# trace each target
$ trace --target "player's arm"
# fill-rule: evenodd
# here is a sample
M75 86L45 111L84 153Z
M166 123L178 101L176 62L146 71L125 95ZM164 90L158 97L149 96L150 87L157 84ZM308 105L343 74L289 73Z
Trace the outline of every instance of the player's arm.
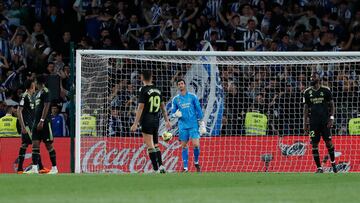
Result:
M43 107L41 118L38 124L37 129L37 130L41 130L43 128L44 122L48 114L48 113L50 106L50 102L49 93L47 92L46 91L43 95L44 105L44 109Z
M146 94L143 90L143 88L140 88L140 91L138 103L138 107L136 111L136 114L134 122L130 129L131 132L135 132L137 128L142 114L144 109L146 100L146 95L144 94Z
M197 119L201 121L203 118L203 114L199 100L195 95L194 97L194 101L193 99L194 103L195 109Z
M308 97L307 96L307 92L304 93L303 101L304 105L303 116L303 126L305 133L309 130L308 126L309 110L309 104L310 102Z
M327 89L326 100L327 100L330 107L330 117L327 124L327 127L330 128L333 126L334 118L335 110L335 106L334 102L332 98L332 94L330 90L331 89Z
M200 134L205 134L207 132L205 122L203 120L203 114L200 103L199 99L198 99L195 95L193 100L196 114L197 119L199 122L199 128Z
M307 104L304 104L303 117L303 127L305 132L307 132L309 130L308 127L308 116L309 108Z
M26 134L27 132L26 133L26 128L23 118L22 114L23 108L23 106L19 106L17 112L18 119L20 123L21 128L21 132L22 134ZM20 104L23 103L23 99L20 103Z
M131 132L135 132L139 123L140 119L144 109L145 104L143 103L139 103L136 113L134 124L132 125L130 130Z
M44 102L44 107L42 113L41 118L38 124L37 129L37 130L41 130L43 128L44 122L49 110L50 104L50 102L46 102L45 104Z
M171 128L169 117L168 117L166 109L165 104L164 102L161 102L161 110L165 120L166 124L166 128L169 129Z
M182 117L182 114L179 108L178 107L177 103L175 99L177 97L174 97L172 101L171 116L172 117L174 118L177 117L179 118Z

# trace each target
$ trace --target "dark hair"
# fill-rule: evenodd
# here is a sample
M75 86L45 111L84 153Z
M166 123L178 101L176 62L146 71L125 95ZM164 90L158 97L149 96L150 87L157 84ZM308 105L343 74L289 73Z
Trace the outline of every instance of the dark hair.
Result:
M149 70L143 70L141 73L142 76L143 74L143 79L146 81L150 81L152 77L152 72Z
M252 19L249 19L247 23L254 22L256 21Z
M56 103L52 103L51 105L51 109L53 107L59 108L57 109L60 109L60 105L59 105Z
M46 79L44 75L38 75L36 78L36 82L41 85L44 85L46 81Z
M41 42L45 42L45 38L43 34L39 34L35 36L36 41Z
M6 109L6 113L11 113L12 111L12 107L14 106L7 106Z
M25 89L30 89L33 82L33 80L31 80L27 79L26 81L25 79L24 85Z
M184 79L178 79L176 84L178 84L180 82L184 82L185 85L186 83Z

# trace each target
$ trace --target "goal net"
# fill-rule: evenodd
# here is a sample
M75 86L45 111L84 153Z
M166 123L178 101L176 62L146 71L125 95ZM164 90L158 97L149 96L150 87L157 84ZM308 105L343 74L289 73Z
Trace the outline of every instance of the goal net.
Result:
M152 168L140 132L130 133L130 127L134 121L137 104L138 91L141 86L139 74L143 70L152 70L154 83L162 92L169 112L171 108L171 99L178 94L175 81L180 78L185 79L188 91L196 94L199 98L204 115L207 131L201 138L200 164L203 172L310 172L316 169L312 156L310 140L303 130L303 106L302 93L310 84L310 76L313 71L318 72L322 80L322 85L327 86L331 89L336 109L334 126L331 130L335 147L337 166L340 171L360 171L360 136L355 136L360 134L360 53L296 52L208 52L118 51L88 50L77 50L76 121L76 172L95 173L146 173ZM168 143L159 138L164 164L167 170L175 172L182 169L181 149L177 129L177 119L172 119L172 133L176 136ZM322 163L326 171L331 171L326 148L321 140L319 147ZM192 148L190 143L189 152L189 171L195 171L192 161ZM160 120L159 136L165 131L163 118Z

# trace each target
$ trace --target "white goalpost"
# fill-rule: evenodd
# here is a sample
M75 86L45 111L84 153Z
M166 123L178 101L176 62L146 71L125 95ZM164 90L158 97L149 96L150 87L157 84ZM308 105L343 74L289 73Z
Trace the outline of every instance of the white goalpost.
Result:
M312 158L310 140L303 130L303 106L302 93L310 84L310 74L317 71L322 79L322 85L327 86L331 89L336 108L335 121L332 133L338 170L344 172L360 170L360 52L264 52L168 51L91 50L76 50L76 111L75 118L76 122L75 173L146 173L152 168L140 132L131 133L129 129L135 116L138 90L141 86L139 76L140 70L152 70L155 85L162 91L169 112L171 108L171 99L177 94L176 80L182 78L186 81L188 91L195 93L199 98L204 114L207 132L200 140L200 163L203 172L314 172L316 168ZM178 140L177 120L172 118L172 133L176 136L169 142L165 142L159 137L164 165L169 172L181 171L182 165L180 144ZM326 171L331 171L326 148L322 140L319 147L322 164ZM192 164L192 154L189 154L189 171L196 170ZM160 123L159 136L165 131L163 118Z

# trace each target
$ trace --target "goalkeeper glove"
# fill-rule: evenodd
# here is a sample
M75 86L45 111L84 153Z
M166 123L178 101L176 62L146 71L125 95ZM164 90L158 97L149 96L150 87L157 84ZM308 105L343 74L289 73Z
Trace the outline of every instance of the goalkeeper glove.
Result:
M180 110L178 109L174 114L175 117L180 118L182 117L182 114Z
M203 134L207 133L206 126L205 127L205 122L203 121L199 121L199 131L202 136Z

